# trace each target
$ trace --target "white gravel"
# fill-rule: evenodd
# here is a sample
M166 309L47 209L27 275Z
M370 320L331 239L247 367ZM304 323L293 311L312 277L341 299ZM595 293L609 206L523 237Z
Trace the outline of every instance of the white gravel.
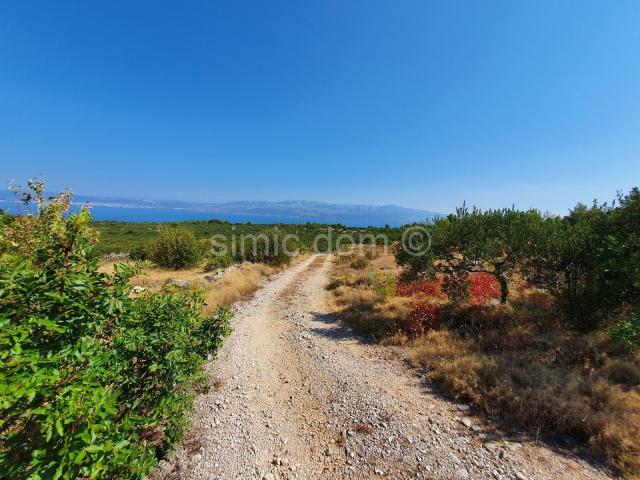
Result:
M270 280L252 299L237 305L233 333L214 360L206 365L212 384L217 378L225 381L222 387L198 398L192 416L193 425L183 444L149 476L155 480L367 478L428 479L566 479L609 478L605 471L583 460L533 442L525 436L507 438L487 421L469 415L469 408L443 399L423 386L413 371L406 369L391 349L366 344L340 325L328 311L326 286L331 257L315 255Z

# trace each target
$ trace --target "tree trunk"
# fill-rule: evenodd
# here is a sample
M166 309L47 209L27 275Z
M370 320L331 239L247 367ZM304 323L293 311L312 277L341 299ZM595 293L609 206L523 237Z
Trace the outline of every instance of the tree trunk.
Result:
M508 282L506 276L505 276L501 274L497 275L497 277L500 286L501 292L501 294L500 303L504 305L508 303L509 291Z

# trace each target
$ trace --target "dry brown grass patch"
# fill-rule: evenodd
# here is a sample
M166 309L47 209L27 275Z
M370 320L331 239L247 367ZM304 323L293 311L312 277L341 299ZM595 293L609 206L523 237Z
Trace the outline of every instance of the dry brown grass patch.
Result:
M353 426L353 430L358 433L368 435L372 433L373 433L374 429L371 425L363 423L358 423Z
M443 302L444 322L441 329L429 331L421 337L410 339L398 329L411 310L414 298L394 297L384 301L377 298L368 279L383 272L397 273L392 257L378 252L367 257L370 261L365 268L358 268L365 262L355 262L356 252L340 258L335 262L330 286L339 317L357 331L390 346L402 347L410 365L426 370L428 378L439 385L444 393L454 398L473 402L494 417L528 426L534 435L567 435L579 440L610 466L630 479L640 476L640 352L631 353L625 346L614 342L606 329L587 334L576 331L562 321L552 305L546 299L526 294L516 295L509 306L472 305L456 306Z
M215 391L218 391L222 389L226 383L224 379L218 378L217 378L212 382L212 386Z
M440 385L444 393L456 398L471 401L494 416L524 423L535 433L568 435L585 442L593 453L619 471L631 476L640 473L640 392L637 385L632 387L614 383L606 379L603 371L583 368L579 364L546 362L546 351L532 349L486 353L477 348L482 342L462 338L458 333L447 329L430 332L407 345L407 356L411 364L418 367L426 366L429 379ZM606 368L623 371L626 379L635 375L635 363L628 360L617 359L605 363ZM574 339L558 339L553 348L556 359L564 357L561 349L581 350ZM585 358L578 353L575 358Z
M262 279L278 271L272 267L263 264L255 263L244 263L238 268L226 273L223 277L214 283L210 288L205 291L205 300L208 309L212 309L221 305L229 305L255 292L259 286Z

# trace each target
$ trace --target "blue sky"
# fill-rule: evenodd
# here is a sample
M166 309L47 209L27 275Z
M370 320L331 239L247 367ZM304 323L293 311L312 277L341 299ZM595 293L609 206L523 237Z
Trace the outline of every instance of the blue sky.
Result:
M0 169L2 181L43 175L54 190L69 186L77 193L204 201L307 199L341 203L392 204L449 212L463 201L486 208L515 205L563 213L578 201L603 200L640 183L640 5L638 1L406 1L130 2L34 2L26 1L0 4Z

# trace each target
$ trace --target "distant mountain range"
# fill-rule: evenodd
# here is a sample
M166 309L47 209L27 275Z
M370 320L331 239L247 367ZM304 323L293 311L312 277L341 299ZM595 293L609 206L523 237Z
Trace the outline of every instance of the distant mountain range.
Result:
M259 201L240 201L221 203L203 203L176 201L139 200L79 195L74 195L75 205L90 204L95 220L134 221L166 221L195 220L215 218L235 222L270 223L303 223L310 222L334 224L338 223L350 226L395 226L431 220L439 214L435 212L408 208L392 205L375 206L367 205L333 204L310 201L283 201L279 202ZM15 212L17 207L12 192L0 192L0 207Z

